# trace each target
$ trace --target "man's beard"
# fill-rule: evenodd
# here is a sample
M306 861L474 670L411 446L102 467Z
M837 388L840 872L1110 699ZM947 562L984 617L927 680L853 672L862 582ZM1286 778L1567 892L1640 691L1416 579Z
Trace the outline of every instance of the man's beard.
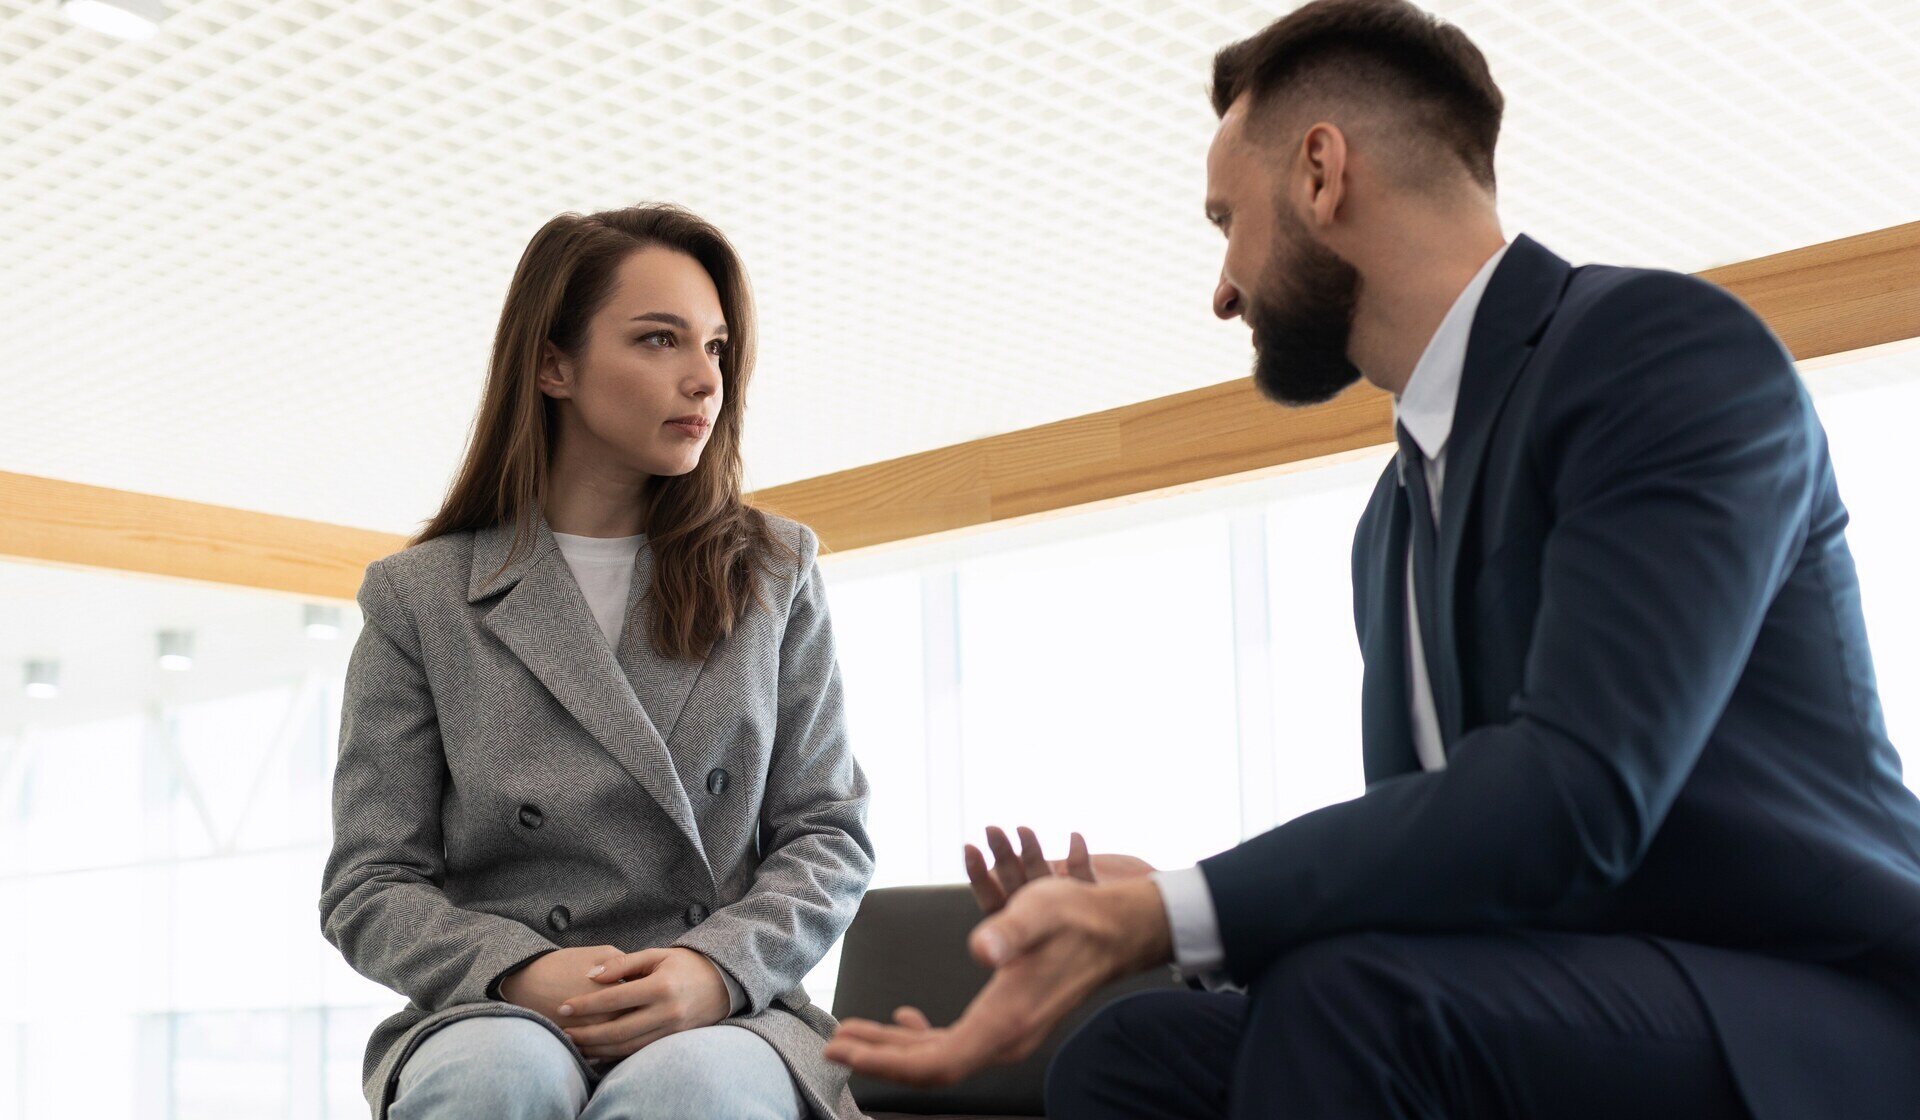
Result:
M1253 379L1265 397L1286 405L1301 406L1326 402L1362 376L1346 355L1360 281L1354 267L1310 237L1299 219L1282 210L1282 228L1261 283L1262 297L1246 294L1243 314L1251 329L1255 353Z

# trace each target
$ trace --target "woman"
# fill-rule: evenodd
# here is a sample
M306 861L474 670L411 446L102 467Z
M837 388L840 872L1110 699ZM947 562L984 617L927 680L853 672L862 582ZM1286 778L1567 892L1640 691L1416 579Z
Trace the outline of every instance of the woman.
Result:
M319 900L324 932L355 969L412 1001L371 1035L364 1084L376 1120L436 1117L858 1117L842 1071L819 1056L834 1023L798 983L850 921L873 868L864 820L869 787L848 748L815 536L802 526L748 509L740 500L742 399L753 361L754 319L746 277L730 245L712 225L677 207L649 206L551 220L526 249L506 298L472 446L442 509L406 550L370 565L358 596L366 622L348 667L334 795L335 838Z

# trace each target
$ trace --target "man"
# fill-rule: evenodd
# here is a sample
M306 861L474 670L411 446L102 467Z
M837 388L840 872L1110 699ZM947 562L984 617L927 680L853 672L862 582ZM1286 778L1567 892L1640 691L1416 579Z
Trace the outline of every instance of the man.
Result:
M1103 1010L1066 1044L1048 1077L1055 1117L1909 1117L1920 1112L1920 804L1903 785L1878 705L1858 593L1824 436L1788 355L1751 311L1713 285L1676 273L1569 265L1525 235L1506 241L1495 210L1493 154L1503 102L1480 53L1461 32L1398 0L1317 0L1217 56L1208 212L1229 239L1215 311L1251 326L1259 387L1285 404L1324 400L1360 376L1395 395L1399 454L1380 479L1353 543L1354 614L1364 654L1364 796L1298 818L1183 872L1091 877L1078 844L1075 874L1027 883L973 934L972 950L997 971L958 1022L940 1030L907 1008L890 1024L844 1023L827 1056L874 1075L935 1084L1029 1053L1068 1009L1110 978L1172 959L1190 976L1218 969L1246 993L1177 990L1137 996ZM1019 860L998 836L1003 871Z

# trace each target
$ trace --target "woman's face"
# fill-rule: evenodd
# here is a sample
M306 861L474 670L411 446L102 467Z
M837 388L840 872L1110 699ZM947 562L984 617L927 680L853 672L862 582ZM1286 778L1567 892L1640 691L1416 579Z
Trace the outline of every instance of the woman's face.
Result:
M586 443L571 450L611 457L606 465L654 476L683 475L696 468L724 399L719 359L728 337L717 289L703 266L690 255L663 247L649 247L631 253L619 267L615 289L589 322L584 351L573 361L554 353L537 379L543 393L562 401L561 440Z

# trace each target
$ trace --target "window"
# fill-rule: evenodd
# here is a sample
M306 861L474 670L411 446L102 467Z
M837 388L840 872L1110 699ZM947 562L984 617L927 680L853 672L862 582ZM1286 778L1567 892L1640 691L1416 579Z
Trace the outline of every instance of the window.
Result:
M963 831L977 842L987 824L1035 826L1055 856L1064 855L1068 828L1081 829L1094 849L1129 852L1162 866L1181 866L1233 842L1239 829L1232 604L1226 520L1218 514L1152 523L983 555L958 564L958 702ZM940 879L963 875L957 849L934 853Z

